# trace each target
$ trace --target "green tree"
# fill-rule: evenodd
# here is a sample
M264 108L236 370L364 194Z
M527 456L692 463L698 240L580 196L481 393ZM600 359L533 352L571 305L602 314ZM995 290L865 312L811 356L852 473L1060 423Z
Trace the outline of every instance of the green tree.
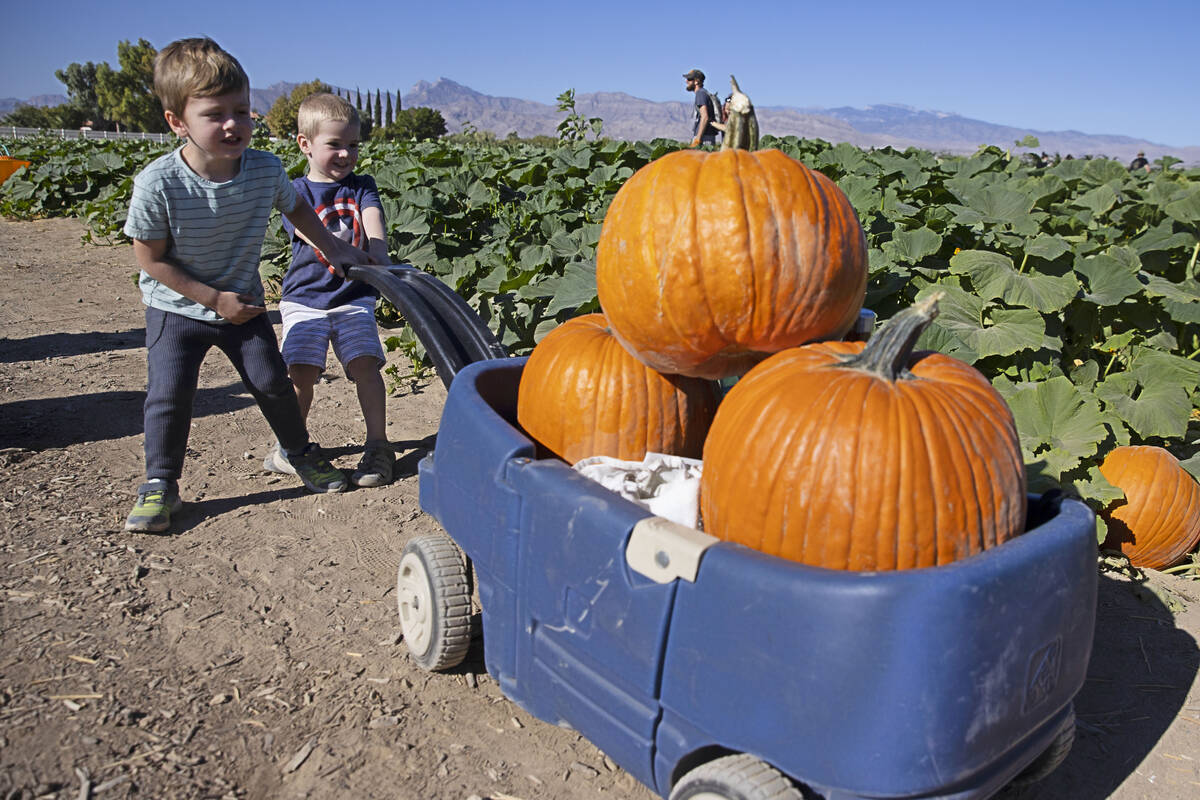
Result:
M385 126L393 124L393 109L391 97L390 93L386 96L385 121Z
M378 123L383 124L383 119L380 94L381 94L380 90L376 90L374 108L374 115L373 119Z
M281 139L292 138L296 135L297 112L302 101L309 96L316 93L333 91L329 85L319 80L313 80L296 86L289 94L277 98L265 117L266 124L273 135Z
M107 130L111 124L100 111L96 85L97 64L90 62L84 64L72 63L63 70L55 70L55 77L66 86L69 100L67 104L79 114L81 125L85 123L98 130Z
M75 129L80 127L88 120L78 110L69 104L65 104L49 107L41 107L24 104L11 111L0 119L4 124L19 127L54 129Z
M357 111L362 112L363 108L361 94L360 90L356 86L356 92L355 107Z
M395 109L397 112L402 108L401 101L401 94L399 90L397 90L396 95L396 104Z
M146 39L139 39L136 45L124 41L117 43L119 71L103 62L95 67L95 86L98 108L103 116L128 130L152 132L165 132L169 130L160 103L153 91L153 69L156 50Z
M414 140L418 141L436 139L446 134L446 123L441 113L437 110L425 107L398 110L392 124L376 131L373 137L391 140Z

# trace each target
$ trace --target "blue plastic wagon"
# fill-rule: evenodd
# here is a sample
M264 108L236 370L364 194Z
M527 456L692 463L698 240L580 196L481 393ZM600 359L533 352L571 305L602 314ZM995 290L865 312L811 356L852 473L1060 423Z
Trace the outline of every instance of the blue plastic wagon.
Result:
M507 697L541 720L575 729L641 782L669 800L762 800L914 798L973 800L1042 778L1065 759L1074 737L1073 699L1084 681L1093 638L1097 577L1093 515L1084 505L1069 499L1031 497L1027 532L1001 546L945 567L865 574L809 567L762 554L670 522L590 481L557 460L535 458L534 445L516 423L517 390L525 359L501 357L504 349L477 329L471 344L449 322L485 329L465 306L440 291L380 285L385 294L424 295L425 310L444 322L417 335L460 343L431 353L449 389L434 452L420 463L420 503L447 531L410 539L398 570L398 603L409 652L424 669L443 670L462 662L471 639L472 589L478 588L486 666Z

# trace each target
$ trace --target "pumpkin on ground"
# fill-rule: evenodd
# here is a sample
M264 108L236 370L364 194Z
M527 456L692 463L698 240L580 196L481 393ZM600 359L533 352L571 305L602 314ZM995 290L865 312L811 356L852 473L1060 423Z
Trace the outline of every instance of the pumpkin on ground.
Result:
M1022 455L1011 410L989 382L972 366L936 352L912 352L919 334L935 316L937 295L894 316L868 343L835 341L810 344L773 355L746 374L724 398L705 442L700 506L705 530L716 537L809 565L836 569L883 571L945 565L1002 543L1023 532L1027 502Z
M718 403L717 386L713 381L656 373L629 354L612 335L603 314L591 314L571 319L551 331L535 348L524 368L518 391L518 422L536 442L569 464L590 456L603 455L626 460L641 460L648 451L698 458Z
M867 277L867 246L857 215L843 192L829 179L777 150L729 149L711 153L692 150L673 152L639 169L618 191L607 211L597 249L597 293L615 336L643 362L662 372L713 378L739 375L769 354L810 341L841 337L852 328L864 300Z
M1115 448L1104 458L1099 471L1110 483L1124 491L1126 498L1111 505L1101 513L1108 526L1108 533L1102 547L1123 552L1134 566L1159 569L1173 565L1200 542L1200 485L1167 450L1155 446L1124 446Z

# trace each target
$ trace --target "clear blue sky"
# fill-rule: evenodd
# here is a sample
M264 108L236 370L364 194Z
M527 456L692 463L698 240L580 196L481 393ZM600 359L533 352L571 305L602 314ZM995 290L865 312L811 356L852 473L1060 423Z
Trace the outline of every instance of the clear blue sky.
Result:
M726 94L731 72L758 106L828 107L896 103L1027 128L1127 135L1175 146L1200 145L1200 60L1196 56L1200 0L947 2L765 0L741 5L743 19L726 10L740 5L706 0L665 4L616 0L598 3L451 0L338 3L207 0L203 2L41 0L12 6L6 14L0 61L0 98L66 92L52 74L72 62L117 62L117 41L144 38L157 48L183 36L210 35L240 59L256 88L318 78L333 85L406 91L419 80L450 79L484 93L553 103L560 91L617 91L652 100L688 100L681 74L694 65L708 73L708 86Z

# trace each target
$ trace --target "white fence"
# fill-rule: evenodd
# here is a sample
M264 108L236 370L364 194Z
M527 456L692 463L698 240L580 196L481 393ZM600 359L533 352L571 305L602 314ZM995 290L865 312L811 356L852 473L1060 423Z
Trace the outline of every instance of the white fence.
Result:
M41 136L48 136L64 139L124 139L147 140L163 143L175 140L174 134L168 133L123 132L101 131L86 129L46 129L5 126L0 126L0 137L19 138Z

